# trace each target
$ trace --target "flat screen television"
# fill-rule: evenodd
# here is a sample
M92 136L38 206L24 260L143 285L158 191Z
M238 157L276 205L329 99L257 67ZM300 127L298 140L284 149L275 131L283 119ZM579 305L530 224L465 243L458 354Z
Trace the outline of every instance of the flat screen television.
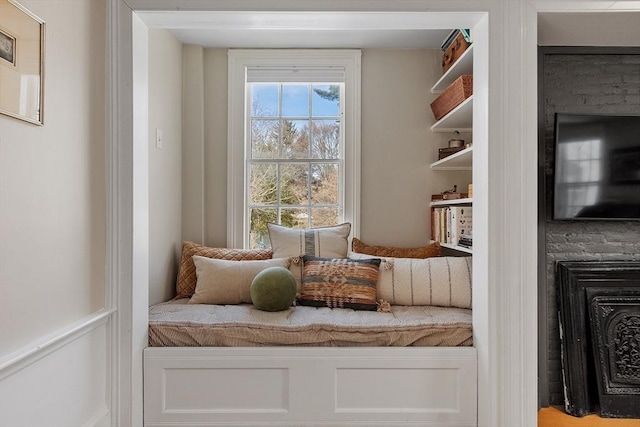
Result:
M640 116L555 113L555 145L553 215L553 220L640 220Z

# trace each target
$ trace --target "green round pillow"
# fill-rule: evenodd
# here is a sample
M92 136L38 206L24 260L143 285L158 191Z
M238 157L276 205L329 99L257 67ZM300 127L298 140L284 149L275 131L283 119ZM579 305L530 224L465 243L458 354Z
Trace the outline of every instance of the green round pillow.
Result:
M288 309L292 304L296 296L297 288L295 277L289 270L283 267L269 267L257 274L253 280L251 285L250 292L252 301L256 308L265 311L280 311Z

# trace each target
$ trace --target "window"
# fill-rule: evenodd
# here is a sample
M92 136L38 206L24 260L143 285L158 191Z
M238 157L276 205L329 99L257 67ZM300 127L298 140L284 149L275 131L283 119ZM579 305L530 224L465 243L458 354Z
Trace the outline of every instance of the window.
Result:
M228 244L234 247L257 247L270 245L266 224L272 222L298 228L325 226L350 221L355 234L358 229L360 159L359 131L360 109L359 92L360 52L352 50L229 50Z
M249 239L249 248L269 246L267 223L272 222L296 228L304 228L335 225L342 220L343 212L343 135L341 122L344 86L342 82L312 83L248 83L250 106L247 110L248 131L244 138L249 138L250 147L247 151L247 200Z

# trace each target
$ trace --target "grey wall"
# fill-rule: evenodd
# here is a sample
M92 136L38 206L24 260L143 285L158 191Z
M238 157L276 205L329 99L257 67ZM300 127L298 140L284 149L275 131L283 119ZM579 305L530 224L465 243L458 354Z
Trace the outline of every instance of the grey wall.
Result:
M540 372L541 376L547 375L547 387L540 387L541 405L562 405L564 401L562 387L555 276L555 262L561 260L599 260L640 259L640 222L624 221L551 221L553 162L553 129L555 112L622 114L640 114L640 54L595 54L587 53L571 54L571 49L555 49L543 50L541 77L542 102L541 117L544 135L544 172L545 194L542 227L546 228L546 239L543 263L546 268L546 284L542 278L541 285L546 288L546 326L541 319L541 330L547 332L547 372Z

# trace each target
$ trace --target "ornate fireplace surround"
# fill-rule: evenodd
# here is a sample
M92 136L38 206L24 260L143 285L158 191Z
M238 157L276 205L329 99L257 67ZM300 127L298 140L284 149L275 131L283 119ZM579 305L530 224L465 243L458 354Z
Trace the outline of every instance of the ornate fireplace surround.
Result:
M563 374L566 412L575 416L583 416L595 412L598 405L602 417L640 418L640 261L562 261L557 263L557 274L559 290L559 311Z

